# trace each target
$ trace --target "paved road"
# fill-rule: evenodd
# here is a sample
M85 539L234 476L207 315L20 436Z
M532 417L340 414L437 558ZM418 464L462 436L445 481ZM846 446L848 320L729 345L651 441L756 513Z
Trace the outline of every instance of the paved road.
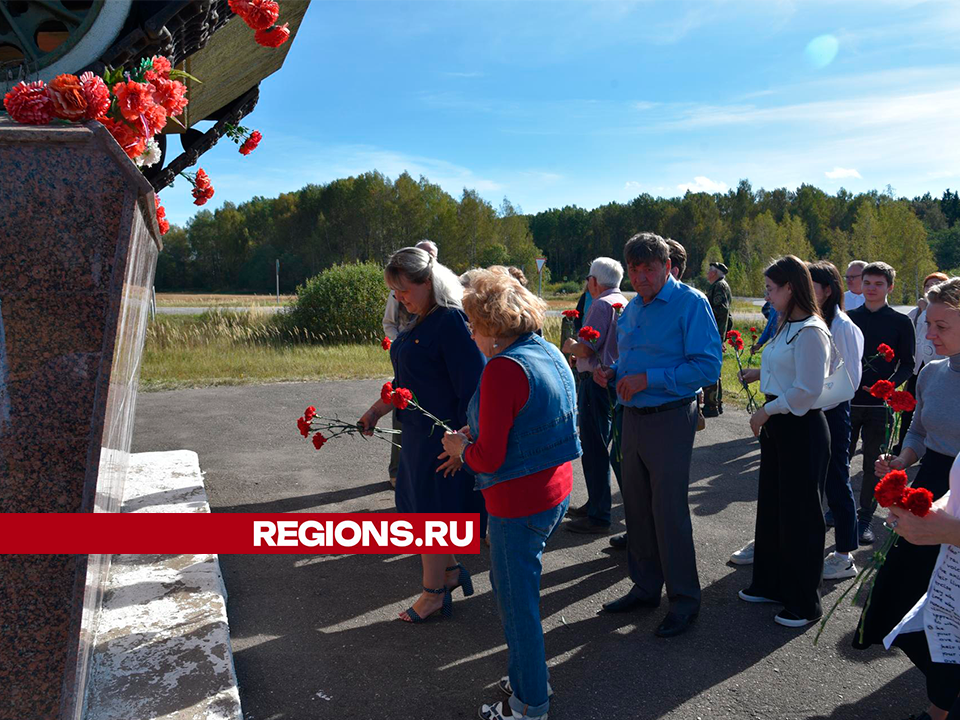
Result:
M750 582L751 569L726 564L729 553L753 535L758 447L748 435L745 414L731 410L698 435L690 494L704 601L700 620L693 632L665 641L652 636L664 610L621 617L597 616L600 605L628 590L624 554L609 550L605 539L558 532L544 557L542 614L555 697L550 713L552 720L603 718L737 719L762 718L900 719L926 707L922 677L899 652L853 651L850 644L858 612L844 605L815 649L812 629L802 633L773 624L774 607L743 604L735 594ZM411 627L394 619L419 593L419 562L414 556L221 556L228 597L229 621L246 720L377 718L424 720L474 717L479 704L500 699L494 683L506 670L506 650L488 579L489 564L486 552L462 558L475 573L478 592L470 599L455 598L455 619ZM192 449L198 452L214 512L304 512L385 511L394 508L386 478L387 445L346 437L315 452L296 432L295 419L309 403L354 419L378 396L380 380L219 388L141 394L137 409L134 451ZM582 475L576 462L574 503L586 500ZM831 603L846 585L827 583L826 602ZM617 494L614 518L619 530L623 521Z

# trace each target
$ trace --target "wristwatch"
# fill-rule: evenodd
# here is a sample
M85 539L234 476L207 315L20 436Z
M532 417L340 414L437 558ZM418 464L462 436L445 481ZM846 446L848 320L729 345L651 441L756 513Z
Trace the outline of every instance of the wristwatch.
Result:
M460 452L459 457L461 464L465 464L465 459L464 457L466 449L473 443L468 440L466 443L464 443Z

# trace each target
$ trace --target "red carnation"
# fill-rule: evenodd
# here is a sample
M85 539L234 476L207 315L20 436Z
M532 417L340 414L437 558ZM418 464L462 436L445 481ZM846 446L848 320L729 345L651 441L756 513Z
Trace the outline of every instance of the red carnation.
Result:
M886 362L891 362L895 359L895 355L894 351L889 345L881 343L877 348L877 353L883 357Z
M87 109L87 103L82 91L80 80L75 75L67 74L61 74L54 78L47 87L47 93L53 104L54 112L58 118L73 121L84 119Z
M917 402L913 395L907 391L895 391L890 394L886 401L888 406L895 412L911 412L915 410Z
M885 380L878 380L875 384L868 389L869 394L881 400L886 400L895 392L895 386L891 381Z
M567 318L572 320L573 319L579 319L580 315L579 311L575 310L566 310L562 311L562 315Z
M310 423L306 421L303 417L299 417L297 421L297 425L300 433L304 438L308 437L310 430Z
M142 154L146 146L146 139L142 135L125 123L114 120L108 117L104 117L99 121L104 125L127 155L129 158L134 158Z
M279 4L274 0L247 0L245 9L241 15L242 18L251 29L259 31L265 30L275 23L279 17Z
M623 309L624 305L621 303L614 303L613 305L612 303L612 308L618 311L618 312Z
M750 327L750 332L753 333L757 333L758 331L756 327Z
M413 397L410 390L403 388L396 388L391 395L391 402L396 408L401 410L405 409Z
M199 206L205 204L214 194L214 189L211 184L208 176L201 167L196 174L194 181L194 188L192 192L195 199L194 204Z
M248 0L228 0L228 4L232 12L241 17L242 18L247 13L250 4Z
M111 102L110 92L102 78L88 71L80 76L81 91L87 104L87 109L84 118L90 120L100 120L109 109Z
M743 351L744 349L744 344L743 340L739 337L737 337L734 344L733 345L737 351Z
M600 338L600 332L589 326L584 326L579 332L580 339L586 342L594 342Z
M159 80L169 80L172 64L166 57L160 56L154 56L152 59L152 69L145 72L144 76L147 81L152 82Z
M893 470L888 473L879 481L875 487L875 496L880 506L885 507L890 507L899 504L906 488L908 483L908 478L906 473L902 470Z
M43 81L38 80L30 83L20 82L4 96L5 109L11 118L17 122L26 124L41 125L48 124L54 117L54 105L46 91L46 87Z
M318 450L327 442L327 438L325 438L322 434L318 432L313 437L313 443L314 447Z
M146 134L149 138L159 133L163 130L167 122L167 113L163 106L155 104L145 110L141 117L141 121L145 126Z
M386 404L391 404L391 398L393 391L392 383L388 382L382 386L381 393L381 401Z
M389 338L385 337L382 340L381 345L384 350L389 350L391 346L391 341Z
M275 26L266 30L257 30L255 34L255 41L262 46L276 48L280 46L288 40L290 36L290 32L287 23L281 26Z
M741 337L739 331L735 330L731 330L726 333L726 338L728 341L737 338Z
M930 512L933 501L933 495L930 490L923 488L908 488L904 493L902 500L902 506L918 517L924 517Z
M154 89L154 102L161 105L170 116L176 116L181 114L189 102L186 96L187 87L179 81L159 78L152 82Z
M154 105L154 87L149 84L128 81L116 83L112 89L117 99L118 107L123 117L130 122L138 122L141 115Z
M312 421L312 419L317 415L315 406L309 406L304 413L304 419L308 422Z
M156 216L159 229L161 235L165 235L169 231L170 227L169 223L165 218L165 208L160 203L159 195L155 195Z
M262 138L261 132L254 130L246 139L239 149L240 154L245 155L249 155L258 145Z

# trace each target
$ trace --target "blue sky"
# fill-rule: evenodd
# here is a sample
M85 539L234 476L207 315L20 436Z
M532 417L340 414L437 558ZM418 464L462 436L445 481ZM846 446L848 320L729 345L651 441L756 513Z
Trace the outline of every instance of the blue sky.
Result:
M464 187L473 188L497 206L505 196L528 213L571 204L589 208L641 194L676 196L687 190L725 191L747 177L756 189L813 184L831 193L842 187L855 192L892 186L899 195L936 194L960 184L960 2L893 0L754 0L550 2L335 2L313 0L283 68L262 83L260 104L244 124L264 132L262 146L245 159L224 141L201 159L218 192L206 208L266 196L375 169L393 178L403 171L425 176L458 198ZM196 211L183 181L162 194L171 221L182 224Z

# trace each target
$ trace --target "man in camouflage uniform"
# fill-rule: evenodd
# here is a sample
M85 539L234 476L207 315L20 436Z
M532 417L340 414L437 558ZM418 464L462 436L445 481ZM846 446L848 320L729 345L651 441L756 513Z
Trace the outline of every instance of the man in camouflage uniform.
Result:
M722 262L710 263L707 278L711 284L706 294L712 308L721 338L721 342L725 341L726 332L733 327L731 310L732 298L731 290L724 278L729 269ZM722 398L722 387L720 377L717 383L704 388L705 402L702 414L706 417L716 417L723 413Z

